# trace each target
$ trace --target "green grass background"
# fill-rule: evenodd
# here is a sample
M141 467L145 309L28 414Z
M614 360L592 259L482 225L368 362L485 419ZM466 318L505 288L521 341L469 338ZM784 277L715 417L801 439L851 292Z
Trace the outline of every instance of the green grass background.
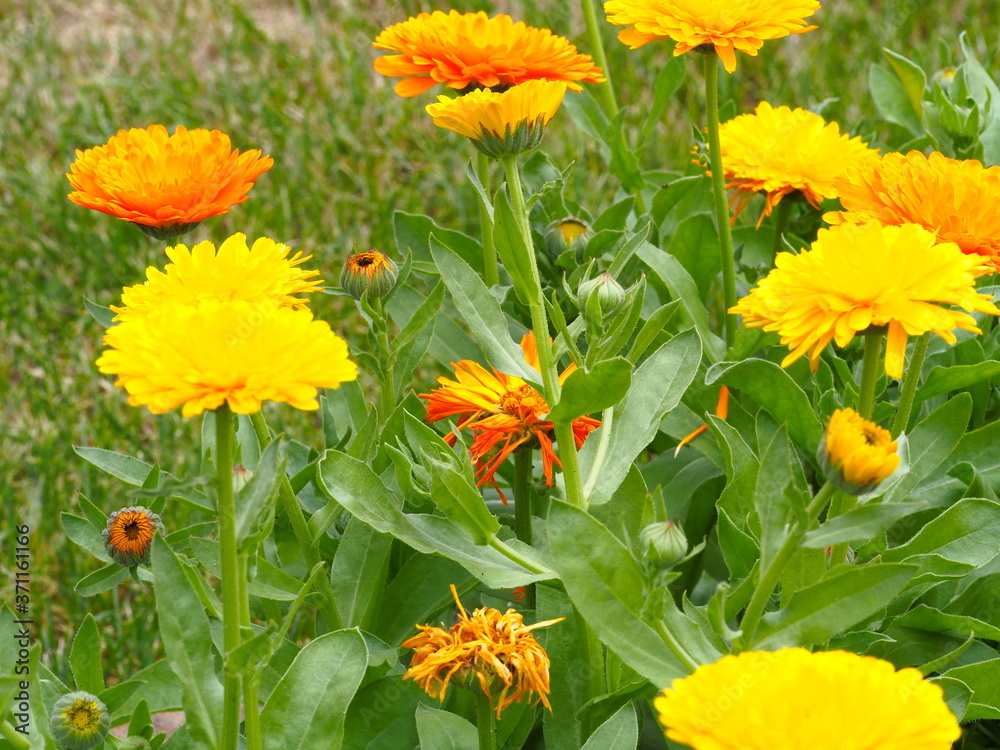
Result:
M102 144L120 128L158 123L222 129L240 149L260 148L277 161L243 204L226 215L206 222L186 241L221 240L236 231L282 240L315 255L312 265L334 281L349 250L373 246L394 256L391 216L396 209L430 214L440 223L475 232L475 207L463 174L473 150L460 136L436 129L423 111L430 95L404 100L392 94L392 83L373 73L371 41L382 27L446 3L281 1L224 3L207 0L51 0L41 3L0 1L0 324L0 528L0 599L11 599L11 527L22 522L32 526L34 613L49 665L64 675L71 633L87 611L95 613L116 653L109 660L114 681L156 657L151 595L133 584L89 601L74 595L73 584L98 564L62 537L57 515L75 509L79 490L108 512L133 502L122 486L77 459L70 446L91 445L133 454L182 476L194 463L198 422L172 414L156 417L125 405L125 398L94 366L102 331L84 312L83 297L106 305L115 302L122 286L141 281L147 265L164 265L163 245L123 222L69 203L65 174L76 150ZM997 34L1000 0L944 2L841 0L816 13L817 31L766 44L759 59L740 56L737 75L724 78L725 94L744 112L760 101L808 107L835 97L829 112L850 132L870 134L883 146L899 136L879 121L867 89L867 68L889 46L933 70L956 61L958 32L967 27L989 69L996 71L983 37ZM616 187L593 144L564 116L556 119L543 146L559 164L578 160L570 193L596 213L612 200ZM691 123L702 126L699 67L692 60L687 77L644 158L648 169L683 169L690 157ZM655 43L633 53L615 40L615 28L602 26L620 104L629 108L628 124L640 124L651 100L650 85L669 50ZM460 9L508 13L570 37L584 52L590 50L577 4L543 0L537 3L458 3ZM313 306L349 339L364 330L353 311L327 296ZM276 407L271 417L305 442L315 442L315 418ZM168 510L164 521L170 529L183 521Z

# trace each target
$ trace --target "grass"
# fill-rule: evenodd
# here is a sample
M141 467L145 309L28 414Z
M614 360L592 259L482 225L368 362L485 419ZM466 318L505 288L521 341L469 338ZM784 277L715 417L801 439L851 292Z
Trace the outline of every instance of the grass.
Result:
M157 417L126 406L123 396L92 365L100 349L101 328L84 313L83 298L113 303L122 286L140 281L146 266L163 262L162 246L124 223L68 203L65 173L76 149L100 144L120 128L155 123L222 129L239 148L261 148L277 160L241 207L202 226L192 237L218 242L236 231L273 237L311 253L326 279L335 279L350 248L375 247L394 255L393 211L430 213L438 222L474 232L475 208L463 174L473 150L456 135L435 129L422 110L428 99L400 100L372 69L371 41L381 28L431 6L414 3L264 2L59 0L41 4L7 0L0 15L0 81L6 117L0 118L0 362L0 526L4 539L14 525L27 522L33 530L33 601L47 663L64 675L70 635L87 610L95 613L109 638L123 645L111 662L115 680L154 659L151 597L131 586L88 602L72 593L72 585L96 565L62 537L57 515L75 509L80 490L107 512L131 503L122 485L99 474L74 455L71 445L93 445L139 456L181 476L195 464L190 449L199 425L173 414ZM832 3L818 15L819 31L768 44L758 59L741 56L737 76L724 78L727 93L745 111L761 100L808 107L836 97L827 113L852 132L875 134L877 145L898 145L900 134L880 122L867 91L867 68L887 46L933 70L953 61L963 21L1000 16L1000 0L937 3L849 1ZM574 195L597 211L612 200L616 187L595 146L565 117L557 122L544 146L560 164L576 159ZM646 169L683 169L689 158L692 122L701 125L699 73L691 72L643 158ZM657 44L632 53L614 40L614 29L603 28L620 104L628 107L627 125L637 128L650 104L650 85L667 51ZM549 0L537 3L470 4L462 9L510 12L534 25L549 26L588 50L580 8ZM360 330L357 318L331 297L318 301L317 312L347 334ZM305 443L315 434L312 416L273 411ZM0 598L9 601L9 559L3 559ZM167 525L181 522L168 508Z

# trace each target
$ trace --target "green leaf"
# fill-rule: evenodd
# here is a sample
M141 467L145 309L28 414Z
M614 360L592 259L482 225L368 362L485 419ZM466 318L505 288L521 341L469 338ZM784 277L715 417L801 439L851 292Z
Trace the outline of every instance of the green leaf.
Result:
M912 110L919 120L922 114L924 93L927 81L926 76L922 68L907 58L884 47L883 52L887 57L909 100Z
M565 589L545 585L536 587L537 602L535 615L538 621L566 618L552 627L538 632L550 661L550 686L549 703L552 709L543 714L543 728L546 750L578 750L582 744L582 722L577 712L585 699L593 666L580 658L587 648L587 625L572 603Z
M931 632L939 632L952 631L964 636L972 635L978 638L995 641L1000 640L1000 627L982 621L972 617L944 613L939 610L919 603L894 621L894 625L899 625Z
M971 498L961 500L929 523L908 543L883 552L883 559L888 562L903 561L912 556L933 553L954 561L978 566L986 563L996 555L997 549L996 541L1000 531L1000 504L987 500Z
M115 325L114 318L116 314L108 307L97 304L84 297L84 304L87 311L96 322L106 329Z
M697 285L700 299L706 299L711 285L721 270L721 256L718 250L718 235L713 218L706 214L696 214L685 219L678 225L667 249L685 268Z
M270 443L258 460L253 475L244 487L238 492L236 507L236 532L241 553L256 548L257 544L269 531L273 521L279 478L284 476L284 460L279 461L279 441L275 440Z
M645 144L652 136L658 124L662 121L664 113L684 80L687 67L682 59L672 57L659 64L659 70L654 87L654 98L643 126L642 135L642 140Z
M427 352L433 338L445 293L444 282L439 282L416 311L405 321L396 321L401 328L400 333L392 340L392 350L394 358L394 372L395 386L394 397L397 402L401 400L407 386L411 383L413 374Z
M959 680L972 690L972 701L961 720L968 721L979 718L998 718L997 711L1000 707L1000 658L953 668L944 673L942 677L950 678Z
M884 119L907 129L915 136L923 133L922 119L920 113L915 110L905 88L898 78L883 67L873 63L869 69L869 89L877 109Z
M882 609L901 591L917 570L916 566L901 564L880 564L849 568L812 586L795 592L785 607L762 617L755 643L749 645L757 649L774 650L784 647L807 646L824 643Z
M133 486L141 487L152 466L147 463L135 458L100 448L73 446L74 452L89 463L111 475Z
M497 519L488 509L481 494L470 482L466 476L449 463L442 462L425 455L424 465L427 470L430 481L431 499L450 521L470 535L475 545L484 546L500 531L500 525Z
M339 630L320 636L302 649L270 695L261 713L261 732L264 750L311 750L322 747L337 750L342 747L346 712L367 668L368 654L364 639L359 630Z
M789 524L792 518L792 509L787 492L789 488L794 489L792 471L792 454L786 430L782 427L777 432L763 455L757 477L755 496L755 508L761 525L760 568L765 570L779 550L788 534Z
M74 589L79 596L90 597L117 587L128 577L128 568L115 564L109 564L89 574L79 581Z
M144 682L135 680L128 680L105 689L103 689L95 693L106 706L112 715L134 694L144 685Z
M631 383L631 375L632 367L629 361L619 356L599 363L589 371L578 369L574 370L563 384L559 401L548 415L547 419L554 422L570 422L578 417L591 414L616 405L625 397Z
M907 436L908 472L885 494L889 503L908 498L920 481L931 474L946 460L952 465L966 459L958 459L964 439L965 431L972 409L972 398L966 393L960 393L943 404L916 426L911 434ZM973 460L968 462L980 468Z
M993 379L1000 375L1000 361L988 360L975 364L933 368L924 382L918 390L915 397L917 402L952 391L961 390L985 380Z
M416 724L421 750L478 750L479 745L477 728L465 719L451 712L418 704L416 711Z
M356 518L351 518L337 548L330 572L330 581L343 625L348 628L356 626L366 630L383 591L392 543L392 536L381 533Z
M70 656L70 663L72 672L77 690L85 691L96 695L104 690L104 680L101 659L101 642L96 621L91 613L87 613L73 640Z
M502 188L497 193L495 205L494 241L497 252L513 283L516 295L523 305L528 305L539 302L540 291L534 281L530 261L534 248L527 247L511 205L506 188Z
M595 731L587 741L581 750L635 750L638 743L638 725L635 710L631 702L621 708Z
M759 556L759 547L755 540L745 531L743 526L735 523L723 508L719 508L718 513L717 533L719 538L719 544L732 581L746 578L750 573Z
M949 709L960 722L966 713L972 697L972 690L960 680L948 677L938 676L927 681L942 687L943 697Z
M825 522L820 528L809 531L800 546L812 549L820 549L838 544L863 540L869 540L887 529L898 520L926 508L925 503L888 503L868 504Z
M100 560L107 563L111 561L106 551L103 539L100 532L90 523L86 519L76 516L64 511L59 515L67 537L79 546L88 551Z
M412 214L398 210L393 213L393 220L396 245L402 253L411 252L415 260L428 264L434 262L431 255L430 240L431 235L435 235L439 241L449 248L474 269L475 273L481 277L484 269L482 248L478 241L467 235L457 231L441 227L431 217L420 214Z

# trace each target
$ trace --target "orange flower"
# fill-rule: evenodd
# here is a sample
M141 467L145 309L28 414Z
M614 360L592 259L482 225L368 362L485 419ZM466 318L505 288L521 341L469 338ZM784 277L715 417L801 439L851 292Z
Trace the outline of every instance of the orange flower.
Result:
M153 125L146 129L121 130L105 145L79 152L67 177L76 191L67 197L75 203L134 223L154 237L165 239L187 231L206 218L227 212L231 207L244 201L255 180L274 164L270 157L262 157L259 149L243 152L233 149L229 137L217 130L177 128L170 136L163 125Z
M441 11L421 14L381 31L372 47L399 53L376 58L374 65L377 72L390 77L408 76L395 85L395 93L405 97L417 96L441 82L450 88L460 90L473 86L489 88L514 85L534 79L565 81L571 90L582 91L579 82L599 83L605 80L600 69L593 64L590 56L578 53L575 46L549 30L531 27L502 14L489 19L484 12L462 14L452 9L448 14Z
M449 630L429 625L417 625L421 632L403 643L402 647L415 649L410 666L402 679L413 679L430 696L444 701L449 683L453 676L462 684L470 687L477 685L495 706L498 720L506 707L523 699L528 693L535 693L535 703L540 702L551 711L547 696L549 692L549 657L530 631L560 622L564 617L525 626L521 614L510 608L502 615L498 610L486 607L474 610L470 618L460 601L455 586L450 585L459 610L458 620ZM502 686L494 704L493 691Z
M859 223L875 220L885 225L918 224L935 233L940 242L955 242L964 253L988 256L995 268L1000 269L1000 166L985 168L976 160L954 160L934 151L929 158L917 150L906 154L890 153L850 169L834 183L846 212L828 212L823 218L832 224Z
M551 409L540 393L520 378L493 370L492 375L476 362L465 360L453 364L457 380L442 377L437 380L444 387L419 395L427 400L427 420L431 422L454 416L461 416L455 429L469 429L474 435L469 451L476 467L479 487L489 483L496 487L495 473L504 460L518 448L537 446L541 449L545 479L548 486L553 486L553 464L562 467L552 443L553 423L543 419ZM599 420L583 415L572 422L576 450L580 449L589 434L601 424ZM521 346L526 362L538 370L537 348L533 331L522 338ZM560 375L560 382L564 381L575 368L572 364ZM457 439L453 432L444 437L451 446ZM506 505L506 499L501 491L501 498Z

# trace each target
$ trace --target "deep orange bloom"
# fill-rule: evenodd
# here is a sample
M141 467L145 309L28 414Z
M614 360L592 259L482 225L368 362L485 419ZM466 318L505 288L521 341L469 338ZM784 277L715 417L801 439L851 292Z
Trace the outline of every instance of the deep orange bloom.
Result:
M575 46L549 30L530 27L503 14L488 18L485 12L460 14L457 10L423 13L387 28L378 35L372 47L399 53L376 58L374 65L377 72L390 77L407 77L395 85L395 93L405 97L417 96L441 82L450 88L460 90L473 86L489 88L514 85L537 79L566 82L571 90L582 91L581 83L599 83L605 80L600 68L594 65L590 56L578 53Z
M554 424L544 419L551 409L540 393L520 378L493 370L492 374L476 362L465 360L453 364L457 381L443 376L437 380L443 387L419 395L427 400L427 420L431 422L454 416L460 417L455 429L469 429L474 435L469 452L476 466L479 487L489 483L496 487L495 472L506 458L518 448L537 446L541 449L545 479L548 486L553 486L553 465L562 466L551 441ZM572 422L576 450L580 449L589 434L601 424L599 420L583 415ZM526 362L538 370L537 348L534 334L530 332L522 338L521 346ZM559 376L562 383L576 367L572 364ZM453 446L457 438L453 432L444 437Z

